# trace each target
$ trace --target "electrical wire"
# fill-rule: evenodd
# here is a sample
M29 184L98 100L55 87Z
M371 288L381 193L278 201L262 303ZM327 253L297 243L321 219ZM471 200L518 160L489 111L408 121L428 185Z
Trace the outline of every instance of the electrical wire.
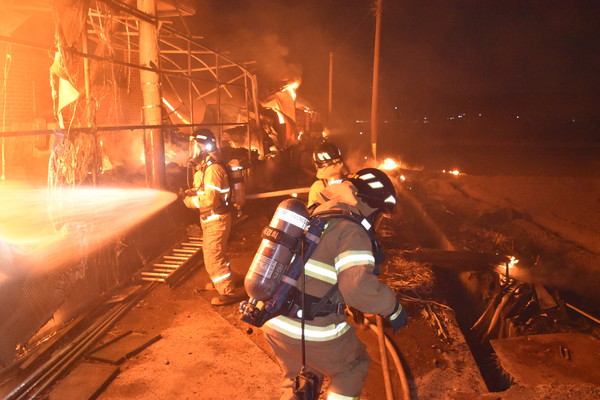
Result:
M332 50L332 52L334 52L338 50L347 43L352 36L365 21L367 18L373 15L373 10L370 9L362 18L359 22L359 23L355 25L354 29L347 35L345 39Z

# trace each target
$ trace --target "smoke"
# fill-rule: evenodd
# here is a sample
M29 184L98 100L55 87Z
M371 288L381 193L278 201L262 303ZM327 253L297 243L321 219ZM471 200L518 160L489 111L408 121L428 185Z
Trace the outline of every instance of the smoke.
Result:
M0 280L22 274L45 271L52 269L83 257L165 207L176 199L176 194L148 189L84 188L51 190L20 185L5 185L0 195L0 207L3 211L0 217Z
M302 80L302 66L291 58L290 43L290 38L283 38L287 31L281 27L286 26L290 11L288 6L250 2L219 2L197 1L197 13L193 18L195 31L206 38L208 46L238 62L247 63L250 69L254 69L260 79L259 86L273 92L282 82ZM295 36L301 35L301 32L291 32Z

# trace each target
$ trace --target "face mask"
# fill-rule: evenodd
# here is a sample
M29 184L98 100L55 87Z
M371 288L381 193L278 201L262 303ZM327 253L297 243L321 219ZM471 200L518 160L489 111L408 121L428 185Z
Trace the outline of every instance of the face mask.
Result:
M194 141L192 158L203 158L207 156L208 154L208 149L202 144Z

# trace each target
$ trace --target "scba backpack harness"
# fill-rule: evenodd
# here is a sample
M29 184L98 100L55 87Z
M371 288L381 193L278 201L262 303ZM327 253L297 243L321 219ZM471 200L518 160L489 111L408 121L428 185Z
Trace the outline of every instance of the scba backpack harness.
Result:
M379 244L375 238L369 222L366 218L349 211L336 209L313 213L308 219L307 228L302 230L300 234L291 235L283 229L279 229L271 225L265 228L262 235L263 241L246 277L245 286L251 297L248 302L241 303L242 321L260 328L268 320L279 315L284 315L305 320L311 320L316 317L328 315L333 313L342 314L346 308L344 303L328 301L337 289L337 283L321 298L307 294L297 288L297 283L303 272L305 263L312 255L319 244L323 235L331 219L346 219L358 224L363 227L371 239L373 253L375 257L375 275L379 274L379 265L383 262L384 256ZM257 283L265 286L274 284L272 280L276 280L276 284L271 291L254 296L249 288L250 284ZM291 261L288 268L282 271L281 263L276 262L277 251L291 253ZM281 206L287 201L300 201L296 199L290 199L283 202L275 213L274 220L281 214L286 218L285 213L290 214L289 210ZM295 227L300 228L301 224Z

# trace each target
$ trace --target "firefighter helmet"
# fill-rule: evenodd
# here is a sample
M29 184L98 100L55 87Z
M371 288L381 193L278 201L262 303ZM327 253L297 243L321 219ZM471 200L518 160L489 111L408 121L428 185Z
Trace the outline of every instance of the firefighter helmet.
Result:
M204 150L208 152L215 152L217 149L217 144L215 136L209 129L203 128L195 131L192 137L197 143L204 146Z
M317 168L323 168L334 164L343 162L341 152L339 148L333 144L325 141L321 142L323 143L318 144L315 148L313 152L313 159L315 164Z
M357 196L367 203L370 207L384 210L391 213L396 205L396 192L392 182L386 173L378 169L372 168L364 168L349 177L350 182L356 187L358 191Z

